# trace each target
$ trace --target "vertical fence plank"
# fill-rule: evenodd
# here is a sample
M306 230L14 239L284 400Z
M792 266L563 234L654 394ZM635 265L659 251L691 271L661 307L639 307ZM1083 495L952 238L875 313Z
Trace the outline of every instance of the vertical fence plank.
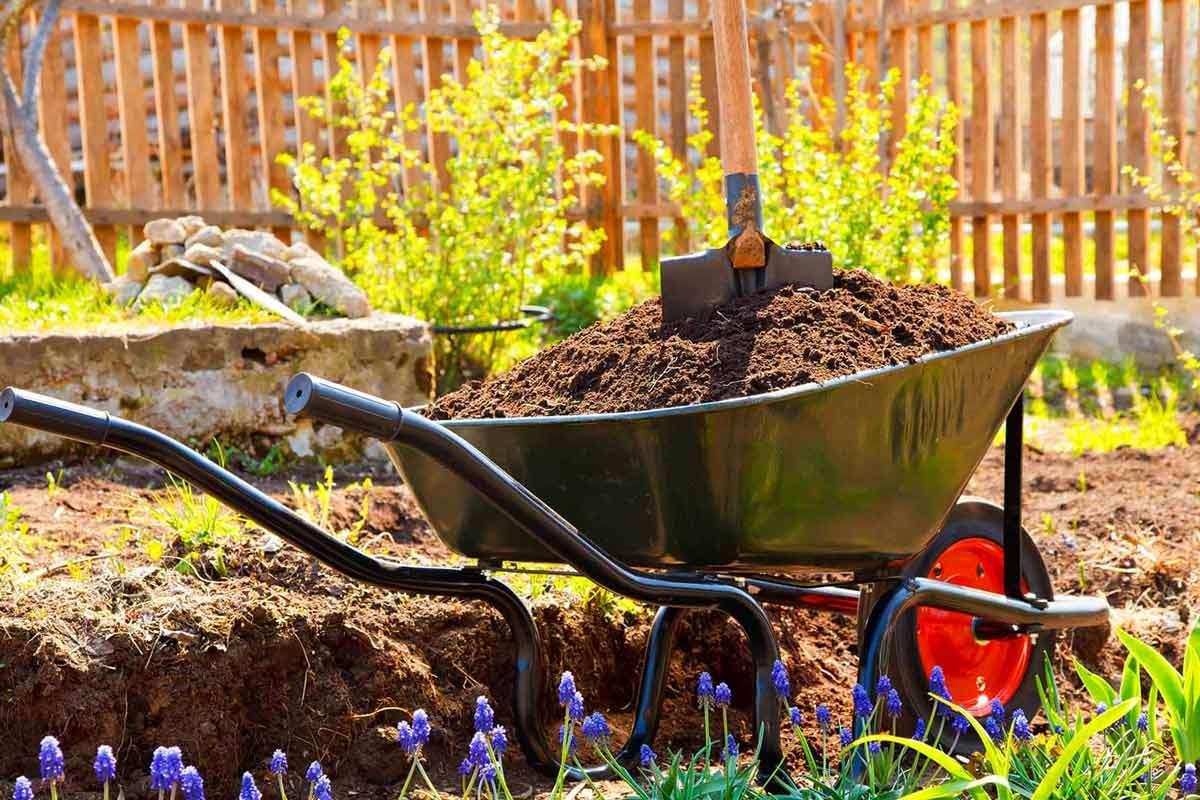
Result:
M83 153L86 203L91 207L109 208L113 206L112 171L108 147L100 20L95 15L79 14L74 17L74 30L80 125ZM93 229L97 239L110 264L115 264L117 235L115 227L97 224Z
M959 109L963 109L963 88L960 47L961 43L961 26L958 22L946 25L947 92L949 100ZM950 221L950 275L952 287L962 291L964 283L963 278L965 243L963 218L954 214ZM956 152L952 167L952 173L959 187L958 196L963 197L966 193L965 173L964 124L960 122L956 127L954 132Z
M1092 145L1093 191L1099 195L1114 195L1118 191L1116 55L1114 12L1111 4L1096 7L1095 31L1096 83ZM1097 210L1094 220L1095 263L1095 298L1101 300L1114 299L1115 240L1114 212L1110 210Z
M216 209L222 206L220 174L215 127L214 94L215 90L212 71L212 58L208 31L205 25L196 22L184 25L184 40L188 93L188 126L196 203L202 209ZM204 0L186 0L187 8L204 9Z
M1000 23L1000 47L1001 101L999 112L999 145L998 149L1001 190L1004 201L1013 202L1019 199L1022 164L1021 71L1020 23L1017 17L1004 17ZM1001 216L1003 235L1003 296L1007 298L1019 298L1020 292L1021 217L1017 214L1007 213Z
M613 13L613 0L578 0L578 11L582 24L581 54L585 58L604 57L609 65L605 70L586 72L582 75L581 107L600 124L619 124L619 112L619 86L613 79L616 60L615 40L610 34L609 23ZM602 154L606 180L601 187L586 187L584 205L589 222L593 228L605 230L605 241L593 259L592 270L594 274L607 274L621 267L623 260L622 218L619 207L623 196L621 156L622 140L619 136L600 136L592 134L587 137L587 145Z
M1049 197L1051 179L1050 149L1051 141L1049 95L1049 23L1047 15L1043 13L1031 16L1030 85L1030 184L1031 196L1035 199ZM1032 241L1033 301L1048 302L1050 293L1050 215L1044 212L1032 214Z
M33 198L33 188L28 173L15 153L15 147L10 137L6 135L4 141L5 161L10 171L6 178L6 200L8 205L20 206L29 204ZM32 264L32 225L14 222L10 226L10 269L15 273L28 271ZM10 36L8 50L5 56L8 70L17 86L21 85L22 68L21 57L22 52L21 31L19 24Z
M374 33L360 33L357 38L357 63L360 76L366 85L373 77L377 67L382 44L381 35ZM361 19L368 21L374 19L377 11L377 3L373 0L354 0L354 8L357 16Z
M327 32L321 38L321 57L324 74L324 91L327 108L336 111L339 105L330 91L330 80L338 73L341 53L339 46L337 33ZM332 117L327 124L328 152L334 158L341 157L347 153L346 142L348 133L346 129L333 124ZM321 7L326 15L341 13L343 3L339 0L321 0Z
M894 157L899 140L905 135L906 120L909 104L909 86L911 79L911 30L905 26L892 29L890 37L888 69L898 69L899 79L895 87L891 109L892 130L889 139L889 154ZM890 7L893 13L904 14L909 6L908 0L891 0Z
M1185 152L1184 141L1187 131L1187 111L1185 103L1185 90L1187 79L1185 75L1187 19L1183 0L1163 0L1163 110L1167 131L1177 142L1174 152L1175 158L1181 158ZM1160 293L1164 296L1179 296L1182 292L1181 268L1183 245L1183 232L1179 214L1163 213L1161 219L1161 276ZM1164 177L1164 188L1170 193L1177 189L1177 185L1168 172Z
M635 106L637 127L653 135L657 134L656 94L657 80L653 37L649 35L634 36ZM636 181L637 203L642 204L656 204L658 195L658 180L653 156L639 147L636 162ZM659 262L659 222L657 217L647 216L639 219L640 241L640 250L643 266L648 269ZM650 21L652 13L652 0L633 0L633 20L638 21Z
M468 66L473 56L474 44L471 39L457 39L454 44L454 74L460 82L466 82ZM472 0L451 0L451 16L457 21L471 23L473 18Z
M119 17L113 19L114 52L121 147L125 178L126 202L128 207L149 210L153 203L153 192L150 169L149 146L146 124L145 88L140 64L141 50L139 35L140 24L135 18ZM134 225L128 228L128 241L131 247L142 240L141 227Z
M410 36L392 35L391 42L393 57L393 78L392 82L397 109L418 107L420 100L416 78L416 62L414 54L415 43ZM419 166L412 165L405 168L403 179L403 184L406 191L422 182L423 176ZM396 20L407 18L407 5L401 0L387 0L386 11L389 19ZM421 135L419 130L406 130L404 134L405 144L408 148L419 152L421 148Z
M991 87L991 27L989 19L971 21L972 106L971 121L972 196L978 201L990 201L993 189L994 137L992 120L993 106ZM984 215L972 218L974 292L977 297L988 297L991 291L990 260L990 216Z
M219 53L221 73L222 118L226 172L231 209L249 209L252 204L249 144L249 133L247 129L245 98L247 89L244 68L245 48L244 31L240 26L224 25L219 28ZM218 9L226 11L245 11L245 0L218 0Z
M570 85L564 88L565 104L559 115L560 119L572 122L580 122L580 80L578 76ZM566 158L573 158L578 153L580 141L577 132L564 131L561 137ZM578 18L569 7L569 0L553 0L551 13L559 12L570 18ZM579 36L570 43L570 58L580 58L580 47Z
M934 59L933 42L933 29L931 25L926 24L918 26L916 35L917 43L917 77L928 76L932 84ZM924 12L930 11L931 6L931 0L920 0L915 7Z
M74 183L70 137L70 122L67 109L65 88L66 84L66 72L63 54L64 26L61 17L49 39L43 60L38 107L40 130L59 173L67 187L73 191ZM68 258L55 228L48 225L51 265L55 275L60 275L68 272Z
M713 134L707 146L707 156L719 156L720 126L720 118L716 79L715 43L711 33L711 9L710 0L698 0L697 6L699 18L705 22L707 33L701 35L699 43L701 86L701 93L708 116L708 130Z
M296 30L290 32L288 44L291 67L294 123L296 139L296 153L300 153L304 143L311 143L317 156L324 153L320 127L301 103L302 98L319 97L320 91L316 78L314 57L321 40L313 37L317 34ZM286 12L293 16L308 16L311 12L311 0L286 0ZM320 253L326 252L327 242L319 232L308 230L304 232L304 240Z
M671 146L676 157L682 160L687 158L687 124L688 120L687 97L688 88L687 83L685 55L685 40L683 36L672 36L669 41L668 51L669 73L668 81L670 104ZM674 219L674 253L679 254L689 252L689 238L687 224L683 217ZM685 0L669 0L669 15L672 20L685 20Z
M166 22L154 22L151 27L150 43L157 126L157 142L161 189L161 204L167 208L184 208L186 201L182 154L183 147L179 119L179 110L176 93L176 75L174 65L174 48L170 24Z
M265 207L270 208L273 204L271 198L272 190L286 193L290 187L286 168L277 162L277 157L286 150L286 127L283 103L285 89L280 75L279 62L282 52L278 32L275 28L257 27L253 32L255 83L257 98L257 116L261 163L261 173L265 179ZM274 0L252 0L252 9L257 12L274 12L278 10ZM271 232L283 241L287 241L292 234L287 227L277 227Z
M869 85L876 85L880 78L880 43L882 34L878 26L881 16L882 3L888 0L863 0L862 5L863 13L869 24L861 39L862 52L861 57L861 62L867 74L866 79Z
M1084 151L1083 91L1085 78L1082 68L1082 51L1080 33L1080 13L1078 9L1063 10L1061 18L1062 34L1063 86L1061 167L1063 194L1069 197L1082 196L1086 193ZM1083 220L1080 211L1067 211L1062 217L1065 278L1065 294L1070 297L1082 296L1083 282Z
M1129 0L1129 39L1127 49L1126 81L1128 89L1127 115L1124 164L1129 165L1144 173L1149 164L1149 122L1141 103L1141 95L1134 87L1138 80L1149 82L1150 20L1147 0ZM1130 209L1127 215L1128 247L1130 273L1128 290L1131 296L1142 296L1147 294L1150 264L1148 256L1150 235L1148 210L1143 209Z
M427 97L432 90L440 85L444 69L444 39L437 37L426 37L422 39L425 96ZM448 186L448 176L446 172L446 162L449 156L449 140L447 134L434 132L430 128L428 136L429 160L434 164L437 186L442 187ZM420 0L419 6L422 22L436 22L442 19L442 4L440 0Z

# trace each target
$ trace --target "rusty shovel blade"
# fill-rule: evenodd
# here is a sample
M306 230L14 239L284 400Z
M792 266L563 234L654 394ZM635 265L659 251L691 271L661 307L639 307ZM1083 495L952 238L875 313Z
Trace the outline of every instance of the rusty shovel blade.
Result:
M765 267L750 269L734 269L726 246L699 253L665 259L661 263L661 286L663 323L670 323L684 318L705 316L714 308L742 296L791 284L823 290L833 287L832 257L828 250L811 244L780 246L767 239Z

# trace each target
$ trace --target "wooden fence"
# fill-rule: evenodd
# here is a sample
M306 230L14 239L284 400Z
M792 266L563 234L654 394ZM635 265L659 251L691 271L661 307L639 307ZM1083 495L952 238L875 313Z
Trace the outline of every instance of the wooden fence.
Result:
M1200 22L1195 0L996 0L963 4L953 0L827 0L811 5L795 0L749 0L755 83L770 126L779 128L790 79L841 93L843 63L857 60L877 76L891 65L901 70L906 88L922 72L963 109L950 256L944 267L947 279L968 291L1046 302L1065 294L1107 299L1150 291L1167 295L1195 294L1195 253L1185 252L1177 218L1157 213L1120 173L1124 163L1147 168L1150 127L1133 86L1139 79L1158 91L1174 133L1194 144L1200 101ZM335 154L343 144L302 113L295 100L323 92L341 28L349 29L357 63L370 71L384 46L394 50L392 85L397 103L418 103L444 71L462 76L479 42L470 20L481 0L64 0L64 13L47 54L41 82L40 121L57 165L80 193L103 246L112 254L120 226L135 240L141 223L160 215L198 213L219 224L272 228L286 236L291 220L269 205L270 188L287 189L288 179L273 157L308 140ZM609 234L600 264L618 269L627 254L657 261L664 225L683 231L677 208L663 201L650 158L628 136L636 128L654 131L679 153L696 124L686 113L689 77L697 72L717 129L713 42L708 32L708 0L503 0L504 31L532 36L556 8L582 21L579 53L607 57L608 70L583 76L565 113L591 121L621 124L626 136L594 143L606 156L606 183L585 198L585 214ZM47 220L20 168L5 169L0 221L9 225L14 267L29 264L33 229ZM415 132L414 137L440 163L453 142ZM894 109L902 116L910 98L900 91Z

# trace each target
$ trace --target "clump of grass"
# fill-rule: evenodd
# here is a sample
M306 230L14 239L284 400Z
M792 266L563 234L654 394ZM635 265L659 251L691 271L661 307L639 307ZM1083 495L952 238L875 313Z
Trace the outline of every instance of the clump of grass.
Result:
M23 511L14 503L6 490L0 493L0 583L7 583L14 588L24 584L30 579L29 570L30 560L28 556L30 541L28 525L22 521Z
M322 479L312 486L291 481L289 483L297 513L324 530L328 530L352 544L356 544L370 514L373 483L370 478L348 485L349 489L361 489L363 494L358 513L355 519L349 527L332 530L332 502L335 485L332 466L326 466Z

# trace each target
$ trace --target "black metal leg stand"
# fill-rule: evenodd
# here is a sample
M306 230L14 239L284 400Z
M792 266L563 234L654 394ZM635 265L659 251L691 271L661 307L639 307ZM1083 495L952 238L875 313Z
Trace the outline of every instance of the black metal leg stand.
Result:
M1024 393L1018 396L1006 419L1004 474L1003 548L1004 552L1004 592L1011 598L1020 598L1025 595L1021 585L1021 546L1023 431L1024 409Z

